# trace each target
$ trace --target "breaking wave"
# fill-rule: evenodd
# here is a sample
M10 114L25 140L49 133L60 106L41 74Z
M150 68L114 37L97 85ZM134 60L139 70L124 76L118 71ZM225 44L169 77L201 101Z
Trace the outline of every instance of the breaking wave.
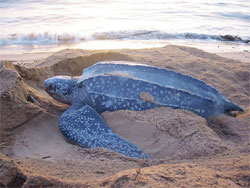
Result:
M19 34L14 34L3 37L0 36L0 46L11 45L33 45L31 44L38 45L48 45L78 43L83 41L96 40L170 40L174 39L195 40L206 40L223 41L245 43L250 43L250 37L244 37L229 35L214 35L194 33L188 33L190 32L182 33L169 33L158 31L154 31L139 30L135 31L129 31L109 32L105 32L95 33L91 36L87 36L76 34L53 34L47 33L40 34L32 33L23 35Z

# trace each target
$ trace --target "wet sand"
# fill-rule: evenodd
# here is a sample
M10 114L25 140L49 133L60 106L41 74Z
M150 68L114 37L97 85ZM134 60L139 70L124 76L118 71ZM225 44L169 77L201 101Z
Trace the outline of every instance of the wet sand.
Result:
M12 57L13 62L6 61L1 63L1 151L2 155L0 161L3 167L0 178L0 185L31 187L37 186L62 187L68 187L72 186L81 187L177 187L185 186L190 187L249 187L249 174L250 170L248 161L250 149L249 132L250 113L249 109L250 73L248 57L249 52L224 54L219 54L228 58L205 52L198 49L179 46L167 46L160 48L133 50L65 50L52 54L43 54L39 56L27 54ZM243 107L247 112L235 116L223 115L209 119L205 119L185 110L175 110L168 108L162 108L138 112L128 111L104 112L102 116L114 132L134 143L150 154L152 160L143 161L129 158L102 148L91 149L78 147L67 142L59 130L57 122L60 115L68 106L53 100L44 90L42 86L43 80L51 76L66 74L72 76L80 76L82 69L99 61L106 61L113 60L133 61L170 69L202 79L219 90L229 99ZM30 96L34 97L39 103L30 100Z

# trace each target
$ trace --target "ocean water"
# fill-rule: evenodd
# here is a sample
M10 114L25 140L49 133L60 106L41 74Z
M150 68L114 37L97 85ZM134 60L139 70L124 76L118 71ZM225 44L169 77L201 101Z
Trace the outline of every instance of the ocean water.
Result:
M250 38L250 0L215 0L211 1L199 0L96 0L0 0L0 50L5 51L13 49L25 49L29 51L36 49L48 49L60 46L73 46L81 44L87 46L100 46L104 48L115 43L114 48L120 45L125 47L138 48L152 46L162 46L166 41L177 40L214 41L225 41L249 44Z

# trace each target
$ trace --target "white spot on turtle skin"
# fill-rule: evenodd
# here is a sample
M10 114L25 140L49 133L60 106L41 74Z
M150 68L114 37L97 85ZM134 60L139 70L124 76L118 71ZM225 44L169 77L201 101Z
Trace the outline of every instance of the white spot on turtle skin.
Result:
M113 102L110 100L107 101L102 103L106 108L110 108L108 107L112 106Z

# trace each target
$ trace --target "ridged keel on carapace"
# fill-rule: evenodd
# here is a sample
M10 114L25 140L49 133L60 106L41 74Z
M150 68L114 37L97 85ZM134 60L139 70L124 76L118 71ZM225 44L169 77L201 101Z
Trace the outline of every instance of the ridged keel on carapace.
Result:
M208 116L219 114L228 111L244 111L242 108L226 99L220 92L203 81L197 79L174 71L151 66L136 63L132 62L116 61L111 61L109 62L100 62L83 70L83 73L80 79L78 80L78 84L82 82L83 80L100 75L109 75L125 77L141 80L164 87L168 88L172 88L184 92L203 98L206 100L208 99L212 100L214 104L214 108L210 110L215 112L200 114L200 109L192 110L196 113L204 117L210 117ZM204 105L207 103L200 103L200 105ZM183 108L180 106L176 106L176 108ZM184 109L191 109L188 106Z

